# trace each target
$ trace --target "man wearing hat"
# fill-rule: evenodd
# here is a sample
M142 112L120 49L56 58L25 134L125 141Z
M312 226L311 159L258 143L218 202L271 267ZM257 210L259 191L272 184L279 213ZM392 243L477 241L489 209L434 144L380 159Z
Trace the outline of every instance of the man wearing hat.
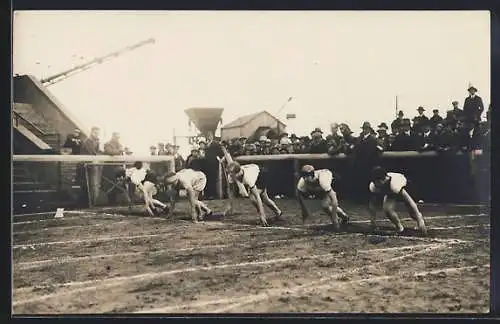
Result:
M458 101L453 101L452 104L453 107L452 110L448 110L446 115L445 122L453 126L454 127L456 127L457 122L464 119L464 115L463 110L460 109Z
M375 135L370 123L365 121L362 126L362 131L352 153L354 157L352 165L353 169L353 183L354 187L352 189L356 194L360 201L366 201L368 193L366 189L366 183L369 179L371 170L378 162L382 148L378 146L378 143Z
M409 119L406 118L402 120L402 124L400 128L400 132L397 134L391 147L393 151L414 151L419 147L418 143L418 139L415 135L411 133L411 123Z
M391 129L395 129L398 133L403 123L404 115L403 111L399 110L398 113L397 117L391 124Z
M429 119L431 130L435 130L437 124L441 122L443 122L443 118L439 115L439 110L437 109L433 109L433 116Z
M465 98L463 109L465 119L476 124L477 125L479 123L481 114L483 113L484 109L482 98L476 94L478 90L474 86L470 85L468 89L469 95L467 98Z
M323 138L323 133L321 129L319 128L315 128L311 133L311 137L312 139L309 148L309 153L314 154L319 154L326 153L328 150L326 143L326 142Z
M429 122L429 118L428 117L424 115L425 110L424 107L420 106L417 109L418 112L418 116L414 117L413 120L413 130L415 134L421 134L422 132L423 125L428 123Z
M71 154L76 155L80 154L80 149L82 142L81 133L80 129L74 129L73 133L68 135L65 143L62 147L71 149Z
M382 149L384 151L388 150L390 147L390 141L388 133L388 128L387 123L383 122L378 125L377 134L377 142L378 144Z
M156 146L152 145L151 147L150 145L150 155L152 156L156 156L157 154L157 150Z

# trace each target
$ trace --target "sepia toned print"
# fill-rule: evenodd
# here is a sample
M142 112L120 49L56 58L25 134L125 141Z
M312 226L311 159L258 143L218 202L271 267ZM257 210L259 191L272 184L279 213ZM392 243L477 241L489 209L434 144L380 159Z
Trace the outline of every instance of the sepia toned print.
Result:
M13 137L12 311L14 315L132 313L332 313L488 313L490 309L490 37L489 12L408 11L404 12L306 11L162 11L153 12L23 11L14 12L12 133Z

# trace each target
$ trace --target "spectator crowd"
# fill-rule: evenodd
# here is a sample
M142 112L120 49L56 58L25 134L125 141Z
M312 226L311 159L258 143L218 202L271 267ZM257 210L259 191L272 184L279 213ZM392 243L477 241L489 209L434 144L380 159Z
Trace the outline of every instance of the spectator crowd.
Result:
M431 117L426 115L426 109L421 106L417 108L417 115L412 119L406 117L403 111L399 111L396 119L389 125L384 122L380 123L375 130L369 121L363 123L359 135L354 132L349 125L342 123L332 123L329 135L325 134L320 128L316 128L307 136L298 137L294 134L290 135L286 133L276 134L271 130L266 135L254 140L250 140L243 137L224 143L229 149L230 153L235 156L250 155L319 153L327 153L331 155L355 153L360 147L369 146L376 147L380 152L387 151L428 151L447 152L468 151L476 149L486 149L489 144L491 104L486 114L486 121L481 121L480 117L484 110L482 99L476 95L477 89L471 86L468 90L469 95L465 100L462 110L457 101L452 101L452 108L446 112L446 116L442 117L438 109L433 109Z

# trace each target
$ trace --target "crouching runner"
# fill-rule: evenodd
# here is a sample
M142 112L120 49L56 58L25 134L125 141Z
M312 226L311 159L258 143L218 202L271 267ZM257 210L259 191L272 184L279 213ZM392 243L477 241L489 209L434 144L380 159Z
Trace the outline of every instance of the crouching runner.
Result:
M168 212L168 206L162 202L153 197L158 193L157 185L158 181L157 175L152 171L150 169L148 165L141 162L135 162L132 168L123 169L118 171L117 177L124 177L132 182L141 193L145 203L146 210L150 216L154 216L160 213Z
M297 184L297 195L302 212L303 223L310 216L310 212L305 205L304 201L304 197L313 194L316 196L323 196L322 207L325 212L330 216L333 226L337 231L340 227L339 216L344 226L349 222L349 217L339 206L339 205L336 193L332 188L332 184L334 180L332 172L330 170L326 169L315 170L313 166L309 165L305 165L301 168L300 177Z
M204 219L204 216L208 216L212 214L212 211L203 202L199 201L199 197L205 188L207 181L205 174L200 171L196 171L192 169L183 169L176 173L172 172L165 175L164 182L167 186L171 188L178 194L181 189L185 189L186 191L190 206L190 211L192 219L195 223ZM171 206L173 212L174 205ZM205 215L202 215L204 211Z
M244 185L249 194L249 198L259 214L260 223L264 226L269 226L264 209L264 204L268 206L274 213L277 220L282 220L282 211L269 196L267 190L267 185L266 172L260 169L258 165L252 164L241 165L237 162L229 162L227 167L229 175L229 183L240 183ZM234 203L233 191L229 190L229 205L226 209L226 214L232 210Z
M389 172L378 166L372 170L372 180L369 185L371 196L369 204L369 210L371 217L371 224L374 230L377 228L376 219L377 208L381 205L387 217L396 227L397 233L402 233L404 228L395 210L397 201L403 201L405 204L412 219L416 221L419 230L425 234L427 233L424 219L415 202L406 190L407 180L404 174Z

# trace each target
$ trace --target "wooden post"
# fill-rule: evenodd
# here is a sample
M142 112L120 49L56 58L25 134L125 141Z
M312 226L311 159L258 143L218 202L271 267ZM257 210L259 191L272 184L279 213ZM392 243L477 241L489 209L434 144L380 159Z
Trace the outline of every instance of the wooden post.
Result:
M88 200L88 204L89 208L91 208L93 207L92 198L92 192L90 188L90 182L89 171L89 167L88 163L83 164L86 181L86 185Z
M216 187L217 195L218 199L223 199L223 176L223 169L221 161L219 159L218 164L218 172L217 183Z

